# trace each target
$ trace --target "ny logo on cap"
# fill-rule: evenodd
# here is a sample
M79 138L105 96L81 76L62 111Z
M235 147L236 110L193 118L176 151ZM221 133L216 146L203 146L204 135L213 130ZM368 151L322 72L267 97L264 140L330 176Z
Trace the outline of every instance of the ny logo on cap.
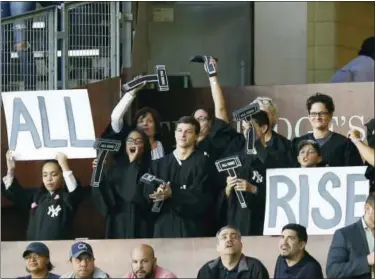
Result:
M79 248L77 249L83 250L83 249L87 250L87 248L86 244L80 243L77 247Z

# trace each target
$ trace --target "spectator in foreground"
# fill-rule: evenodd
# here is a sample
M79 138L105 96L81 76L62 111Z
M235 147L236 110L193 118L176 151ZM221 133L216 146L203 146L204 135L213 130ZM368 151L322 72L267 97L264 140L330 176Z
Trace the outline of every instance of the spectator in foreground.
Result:
M374 82L374 71L375 63L374 65L375 55L375 35L364 40L356 58L351 61L346 65L335 73L331 80L333 83L348 82Z
M248 279L248 278L255 279L268 279L269 275L265 266L258 259L243 255L242 250L241 234L236 228L229 226L225 226L218 231L216 236L217 238L217 243L216 248L220 255L220 257L214 260L207 262L199 271L197 277L199 279L223 279L227 278Z
M95 260L93 250L90 244L83 242L78 242L73 244L70 251L70 262L72 263L73 271L65 274L59 278L89 279L93 279L110 278L110 276L102 270L95 266Z
M324 279L321 266L318 261L309 254L306 250L307 239L308 239L306 228L302 225L290 223L283 227L281 236L279 250L280 248L280 253L276 263L274 277L276 279L308 278L315 279Z
M374 278L374 221L375 212L374 205L375 194L373 191L368 197L365 204L365 211L363 217L355 223L340 229L334 233L331 245L328 253L326 269L326 274L328 278L350 278L367 279Z
M153 248L150 245L143 244L133 249L131 256L132 263L131 264L132 272L128 273L124 278L156 278L160 279L167 278L177 278L177 276L171 272L157 265L157 259L155 256Z
M39 278L56 279L60 278L60 275L57 275L51 272L54 268L54 267L50 260L50 252L48 247L44 243L40 242L31 242L27 247L22 256L25 260L26 264L26 270L30 275L23 277L19 277L16 279L26 279Z

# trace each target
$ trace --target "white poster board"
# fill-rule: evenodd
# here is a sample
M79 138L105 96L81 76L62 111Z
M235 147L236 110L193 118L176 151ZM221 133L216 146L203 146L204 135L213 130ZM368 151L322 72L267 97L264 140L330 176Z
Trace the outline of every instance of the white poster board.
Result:
M263 235L280 235L283 226L289 223L296 223L306 226L308 235L331 235L338 229L353 223L363 216L365 201L369 193L369 182L364 175L367 167L325 167L321 168L275 169L267 169L266 210Z
M6 92L2 93L2 98L4 109L7 129L8 143L9 149L14 151L15 159L20 161L54 159L57 152L62 152L69 158L96 158L96 152L93 147L95 140L95 135L90 103L86 88L77 90L64 90L16 92Z

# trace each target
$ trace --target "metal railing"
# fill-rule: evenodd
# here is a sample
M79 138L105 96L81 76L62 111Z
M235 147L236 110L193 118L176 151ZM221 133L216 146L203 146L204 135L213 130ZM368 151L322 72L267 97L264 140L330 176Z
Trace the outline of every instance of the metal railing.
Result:
M119 2L66 2L61 5L41 9L17 16L1 19L1 36L0 40L1 50L1 91L20 91L66 89L120 75L119 54Z

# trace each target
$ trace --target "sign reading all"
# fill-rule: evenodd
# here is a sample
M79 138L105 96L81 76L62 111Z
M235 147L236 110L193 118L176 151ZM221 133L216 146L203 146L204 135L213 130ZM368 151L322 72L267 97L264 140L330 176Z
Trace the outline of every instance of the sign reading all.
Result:
M66 154L68 158L96 158L96 152L93 146L95 141L95 135L90 104L86 88L78 90L35 91L27 92L6 92L2 93L2 97L6 121L8 141L9 149L14 151L16 160L42 160L55 158L57 152L62 152Z
M369 182L364 175L366 167L327 167L325 168L274 169L267 170L266 209L263 235L279 235L283 226L289 223L298 223L305 226L309 235L329 235L334 233L338 229L353 223L364 214L364 204L369 192Z

